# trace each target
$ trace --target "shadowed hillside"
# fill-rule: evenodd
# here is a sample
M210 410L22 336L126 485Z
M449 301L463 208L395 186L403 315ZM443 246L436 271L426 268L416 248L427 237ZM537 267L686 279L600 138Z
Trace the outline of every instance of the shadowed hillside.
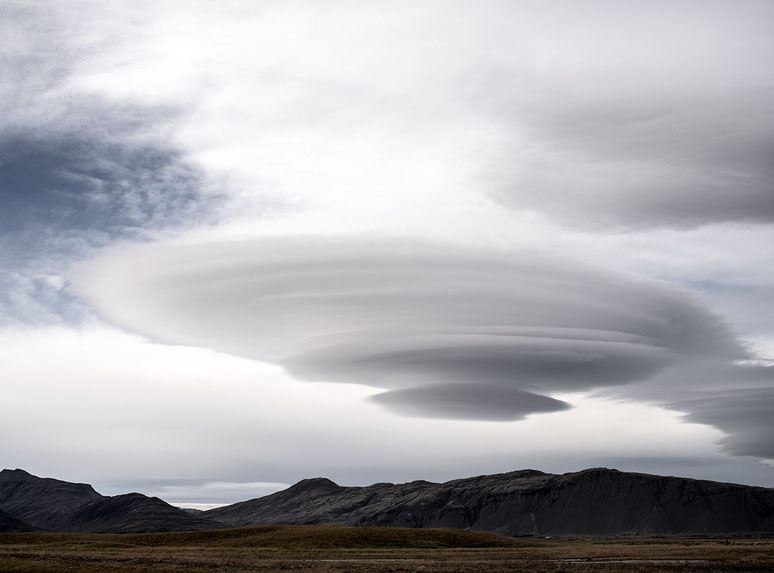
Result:
M49 478L41 478L18 469L0 471L0 510L9 516L41 530L55 531L107 533L156 532L213 529L223 526L202 517L190 514L159 499L136 493L114 496L102 496L89 485L72 483Z
M366 487L342 487L324 478L304 480L286 490L264 497L205 512L205 516L232 527L261 524L336 524L356 526L445 527L489 531L505 535L572 534L752 532L774 531L774 490L706 481L620 472L606 469L591 469L557 476L530 470L456 480L440 484L419 481L403 484L381 483Z
M8 533L29 532L36 531L33 527L0 511L0 533Z
M97 533L130 533L210 530L261 525L338 525L364 527L451 528L462 530L485 531L507 536L554 535L603 535L637 533L647 534L748 533L774 532L774 493L772 489L681 478L629 473L600 468L559 475L527 470L455 480L440 484L420 481L402 484L380 483L365 487L342 487L325 478L305 479L285 490L267 496L204 512L189 512L172 506L162 500L135 493L108 497L99 495L91 486L37 477L21 470L0 471L0 511L22 523L7 527L30 526L51 531Z
M79 507L102 496L87 484L68 482L50 478L40 478L20 469L0 471L0 510L13 517L38 528L56 531L68 527L73 512Z

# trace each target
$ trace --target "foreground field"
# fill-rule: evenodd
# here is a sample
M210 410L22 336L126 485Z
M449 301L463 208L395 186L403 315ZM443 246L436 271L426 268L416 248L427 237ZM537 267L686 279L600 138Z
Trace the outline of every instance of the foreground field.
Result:
M447 529L429 530L390 528L354 528L323 526L274 526L203 532L133 535L31 534L0 534L0 571L26 573L63 572L136 572L155 571L192 573L217 571L221 573L256 571L442 572L569 571L643 572L650 571L726 572L733 571L774 571L774 539L733 538L729 539L657 538L595 539L509 539L490 534Z

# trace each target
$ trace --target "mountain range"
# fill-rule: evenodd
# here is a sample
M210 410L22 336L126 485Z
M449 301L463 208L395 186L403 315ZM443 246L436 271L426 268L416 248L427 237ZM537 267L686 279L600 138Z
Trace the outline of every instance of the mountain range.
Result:
M363 487L343 487L323 477L303 480L285 490L270 495L203 512L190 512L175 507L160 499L136 493L104 497L88 485L36 477L21 469L0 471L0 532L35 530L70 532L121 533L200 530L259 525L306 525L393 526L423 528L447 527L491 532L509 536L561 534L605 535L628 533L663 534L729 533L736 532L755 533L774 532L774 489L683 478L623 472L604 468L597 468L559 475L530 470L460 479L438 484L419 480L403 484L379 483Z
M20 469L10 470L0 470L0 511L31 529L64 532L121 533L158 532L213 529L224 527L216 522L192 515L157 498L135 493L113 496L102 496L88 484L74 483L48 478L40 478ZM0 532L5 530L0 520Z

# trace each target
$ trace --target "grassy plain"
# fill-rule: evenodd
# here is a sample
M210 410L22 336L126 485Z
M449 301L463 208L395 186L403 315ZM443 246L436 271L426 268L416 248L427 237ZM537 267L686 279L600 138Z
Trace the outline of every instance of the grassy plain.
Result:
M283 571L366 572L493 572L519 571L542 572L649 572L656 571L693 572L774 571L774 538L691 538L667 537L511 539L489 534L446 529L427 530L392 528L353 528L330 526L268 526L215 531L132 535L62 534L0 534L0 571L20 573L73 572L118 572L135 573L151 571L190 573L233 573Z

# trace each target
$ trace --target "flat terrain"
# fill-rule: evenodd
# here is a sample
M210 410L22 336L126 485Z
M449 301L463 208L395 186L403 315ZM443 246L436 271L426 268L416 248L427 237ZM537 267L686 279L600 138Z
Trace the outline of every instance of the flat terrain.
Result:
M648 537L573 539L510 539L486 533L476 533L450 529L354 528L331 526L268 526L202 532L119 535L93 534L0 534L0 571L33 573L56 572L143 572L147 571L228 573L253 571L448 572L492 572L517 571L558 572L598 571L615 572L677 571L686 572L774 571L774 538L706 538Z

